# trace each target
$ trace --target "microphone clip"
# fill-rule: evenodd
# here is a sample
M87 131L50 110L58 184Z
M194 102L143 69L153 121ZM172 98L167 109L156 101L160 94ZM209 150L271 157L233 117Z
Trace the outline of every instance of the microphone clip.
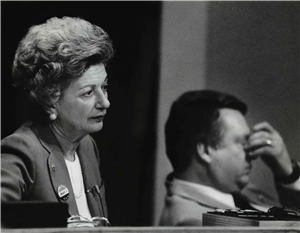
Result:
M86 191L87 193L95 191L99 194L100 194L100 189L98 185L93 186L91 189L87 189Z

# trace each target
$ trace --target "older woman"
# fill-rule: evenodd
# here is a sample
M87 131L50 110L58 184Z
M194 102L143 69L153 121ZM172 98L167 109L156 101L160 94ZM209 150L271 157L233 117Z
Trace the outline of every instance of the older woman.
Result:
M107 211L104 187L99 168L99 156L96 144L88 134L102 130L103 121L110 104L107 91L108 81L105 65L113 55L114 49L107 33L99 27L79 18L64 17L60 18L51 18L46 23L32 27L20 43L15 55L13 74L15 85L23 90L28 96L36 108L34 120L23 124L16 132L2 140L1 147L2 154L1 159L1 198L2 202L11 201L34 201L67 202L69 206L69 215L81 215L88 218L95 216L107 217Z

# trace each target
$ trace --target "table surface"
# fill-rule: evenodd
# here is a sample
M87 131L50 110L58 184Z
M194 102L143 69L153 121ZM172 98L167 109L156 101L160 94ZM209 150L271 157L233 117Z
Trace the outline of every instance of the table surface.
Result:
M83 232L88 233L122 233L139 233L137 232L146 233L194 233L198 232L205 233L252 233L256 232L260 233L300 233L300 227L234 227L229 227L111 227L89 228L51 228L29 229L1 229L1 232L6 233L72 233L79 233Z

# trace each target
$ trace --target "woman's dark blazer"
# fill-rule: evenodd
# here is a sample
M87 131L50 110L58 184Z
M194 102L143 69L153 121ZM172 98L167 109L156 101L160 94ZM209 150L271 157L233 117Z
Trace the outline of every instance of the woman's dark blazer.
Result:
M55 136L49 126L43 126L28 122L23 125L14 133L1 141L1 202L16 201L38 201L61 202L67 202L69 206L69 215L77 215L78 211L68 172L61 149ZM101 177L100 172L99 154L94 140L88 135L82 139L78 147L77 152L80 159L87 200L90 211L92 216L96 216L107 217L107 208L105 198L105 193L104 184ZM64 185L69 191L69 195L67 200L62 200L58 195L58 187Z

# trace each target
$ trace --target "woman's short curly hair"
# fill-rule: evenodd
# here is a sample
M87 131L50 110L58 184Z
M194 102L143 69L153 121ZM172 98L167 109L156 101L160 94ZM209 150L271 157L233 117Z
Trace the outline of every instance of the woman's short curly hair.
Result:
M12 74L15 86L20 88L26 92L34 103L46 108L58 100L60 94L69 86L71 82L79 78L92 64L105 63L113 56L114 52L113 44L108 35L103 29L80 18L66 17L61 18L53 17L48 20L43 24L32 26L25 37L21 40L15 55Z

